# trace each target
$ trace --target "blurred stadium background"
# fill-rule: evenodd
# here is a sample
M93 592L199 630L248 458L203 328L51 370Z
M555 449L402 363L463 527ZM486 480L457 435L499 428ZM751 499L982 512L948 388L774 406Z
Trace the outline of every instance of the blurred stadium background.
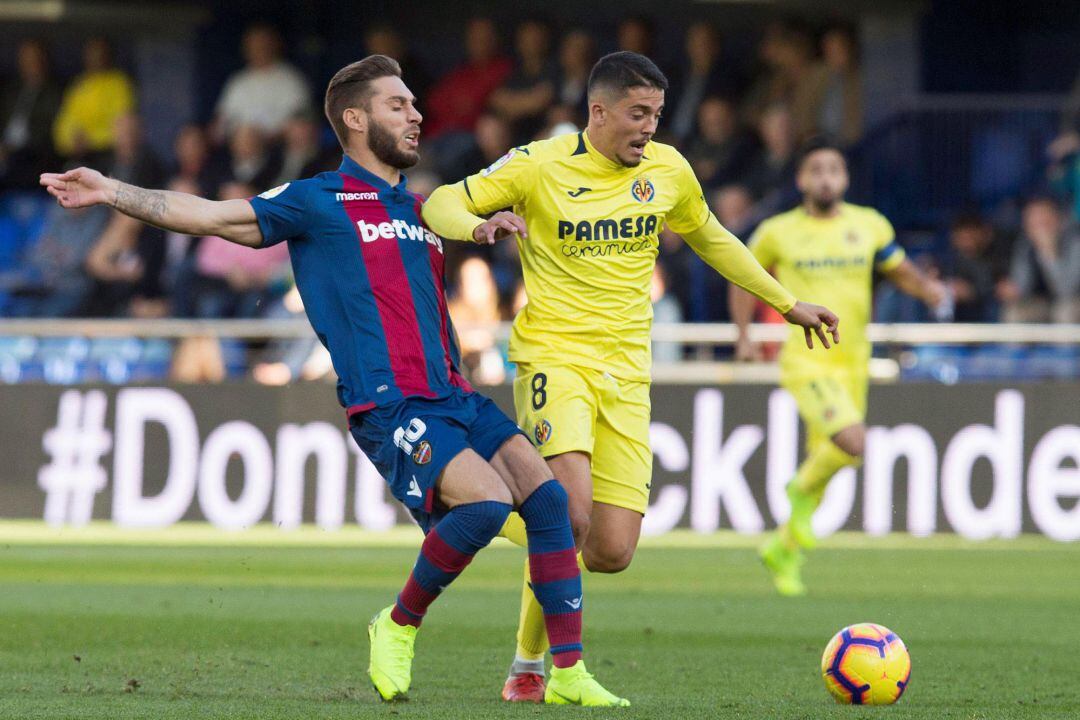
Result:
M221 239L171 235L127 221L105 208L63 213L35 186L38 172L88 163L134 184L241 198L339 163L339 149L320 109L324 85L338 67L375 51L397 57L425 115L421 163L409 176L421 193L487 166L513 144L582 127L584 82L595 57L619 48L652 56L673 81L660 134L692 161L720 221L745 240L762 218L796 204L792 161L802 139L824 132L842 140L850 157L852 201L877 207L892 221L906 250L952 289L952 313L933 317L882 282L876 290L867 466L833 484L818 519L820 532L958 534L962 538L884 545L839 538L874 549L837 553L872 569L917 560L872 596L855 567L808 577L828 589L804 611L806 658L842 624L869 619L906 624L945 674L953 660L933 623L946 622L973 640L959 666L975 674L1007 644L977 625L1007 596L995 633L1034 616L1051 628L1077 587L1075 552L1023 534L1080 540L1080 11L1066 2L715 0L514 3L358 2L159 2L20 0L0 6L0 404L0 536L8 545L0 574L14 590L0 609L16 630L0 651L19 717L30 717L58 675L77 707L107 715L112 682L129 671L114 657L106 675L67 677L54 657L13 672L33 648L67 647L53 618L110 616L116 586L154 606L173 601L150 588L176 580L175 609L143 618L143 641L170 621L182 646L184 622L212 582L238 619L248 606L272 620L292 611L230 587L252 555L219 549L203 570L194 555L116 548L110 544L242 544L242 535L199 535L208 528L314 525L339 537L255 530L253 544L330 542L363 549L350 559L280 549L286 564L250 580L278 587L298 608L314 601L311 590L380 563L367 542L416 543L377 474L352 443L334 399L332 370L303 317L283 247L233 259ZM747 547L716 530L758 533L786 514L782 488L800 454L797 415L772 363L734 364L725 284L673 233L664 233L655 280L654 491L645 532L690 545L688 529L730 545L734 587L712 578L683 599L692 615L714 593L733 592L727 621L789 612L778 605L738 615L769 592ZM447 245L451 303L472 381L509 408L508 321L525 301L514 244L483 248ZM356 699L360 663L353 675L309 692L306 676L290 674L285 689L171 676L172 700L267 693L285 718L317 704L326 718ZM1075 636L1008 639L1034 666L968 706L944 683L927 683L965 717L991 717L1022 683L1054 686L1053 653ZM502 647L511 633L517 571L492 572L462 593L471 604L499 596L505 632L473 651ZM218 641L209 630L192 641L227 678L247 673L257 661L206 649ZM640 576L597 581L601 593L672 582L655 559ZM305 616L317 624L373 589L346 585ZM764 341L783 337L779 320L762 311L754 331ZM660 556L689 578L701 550ZM87 595L86 605L66 604L39 583ZM766 718L805 708L789 698L763 709ZM768 663L767 655L733 653L728 663ZM359 630L322 624L322 642ZM243 716L250 707L220 702L221 717ZM1001 578L1001 594L975 589L989 575ZM743 702L699 687L709 702ZM1012 547L1025 561L990 562ZM828 605L875 617L835 617ZM964 541L1005 538L979 551ZM195 712L182 703L149 715ZM1076 705L1059 690L1050 707ZM382 595L398 581L386 568ZM270 647L248 642L251 658Z

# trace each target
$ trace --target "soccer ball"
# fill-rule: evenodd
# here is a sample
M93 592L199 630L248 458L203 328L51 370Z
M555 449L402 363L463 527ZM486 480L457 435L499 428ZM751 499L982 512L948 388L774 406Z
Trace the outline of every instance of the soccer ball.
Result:
M821 668L826 688L838 703L851 704L887 705L896 702L904 692L908 684L911 670L911 658L903 641L889 629L873 623L861 623L844 628L831 639L824 651Z

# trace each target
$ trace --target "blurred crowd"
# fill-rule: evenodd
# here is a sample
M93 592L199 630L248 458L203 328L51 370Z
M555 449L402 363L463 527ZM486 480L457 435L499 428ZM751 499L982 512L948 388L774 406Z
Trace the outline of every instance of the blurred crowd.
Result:
M248 27L238 48L245 66L227 79L208 123L182 126L167 157L158 156L144 141L134 78L114 63L112 46L105 38L90 38L83 49L83 72L61 80L51 70L49 48L37 39L16 46L18 76L5 79L0 104L0 191L33 191L40 172L87 163L125 181L219 198L244 198L290 180L338 167L341 152L320 113L322 88L289 62L278 30L261 24ZM701 21L686 28L678 59L660 64L672 82L659 139L679 146L694 168L719 220L744 239L761 220L798 202L793 182L798 148L810 136L828 135L846 147L857 147L864 133L860 51L853 27L778 23L764 28L753 62L734 63L716 27ZM32 240L17 248L1 247L9 236L0 232L0 317L279 318L302 314L284 245L255 252L213 237L187 237L148 228L104 207L73 212L52 206ZM410 187L421 194L490 165L511 146L584 127L588 72L601 50L624 49L653 55L657 30L647 18L627 17L611 38L530 18L507 32L488 17L476 17L464 24L464 62L438 76L426 70L394 27L373 24L364 35L364 51L396 57L424 115L421 164L409 173ZM956 321L1080 322L1080 192L1080 78L1062 115L1061 135L1049 146L1047 184L1024 202L1018 232L1003 232L979 213L959 212L948 229L949 252L923 255L917 260L946 280L954 293ZM461 327L509 319L526 301L514 243L481 248L453 242L447 246L453 317ZM674 233L664 232L652 291L658 321L726 321L725 285ZM314 341L264 346L254 373L268 384L327 373L328 366ZM505 353L488 330L461 333L466 366L481 382L502 380ZM225 364L213 341L202 339L178 348L173 369L178 379L216 379L225 375ZM927 320L926 312L883 287L878 299L879 320ZM682 351L677 346L657 348L658 360L678 360Z

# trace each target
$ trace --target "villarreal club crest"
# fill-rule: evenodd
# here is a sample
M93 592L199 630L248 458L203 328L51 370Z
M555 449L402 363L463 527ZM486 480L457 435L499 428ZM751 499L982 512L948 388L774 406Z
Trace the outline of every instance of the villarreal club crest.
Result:
M552 427L549 421L543 419L538 421L534 427L534 439L537 446L542 446L549 440L552 434Z
M642 176L634 180L631 187L631 193L635 200L641 203L648 203L654 198L656 193L655 188L651 180L648 177Z

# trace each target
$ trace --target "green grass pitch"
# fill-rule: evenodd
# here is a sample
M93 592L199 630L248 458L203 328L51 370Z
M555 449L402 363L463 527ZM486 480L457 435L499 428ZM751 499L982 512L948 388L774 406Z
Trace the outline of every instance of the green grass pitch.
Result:
M381 705L366 680L366 620L391 601L415 558L416 532L378 536L257 530L248 535L226 535L203 529L137 534L99 528L59 533L24 524L0 524L0 718L155 718L571 718L921 718L930 719L1063 718L1080 716L1080 545L1059 545L1035 538L975 544L944 537L925 539L835 536L810 558L805 573L812 595L794 600L776 598L755 558L752 538L677 536L644 543L631 569L622 575L586 577L586 659L601 681L632 700L634 707L623 711L505 705L497 698L512 651L523 552L505 545L488 549L432 609L418 639L410 702ZM914 657L911 685L899 704L888 709L835 706L818 676L821 650L836 629L858 621L876 621L900 633Z

